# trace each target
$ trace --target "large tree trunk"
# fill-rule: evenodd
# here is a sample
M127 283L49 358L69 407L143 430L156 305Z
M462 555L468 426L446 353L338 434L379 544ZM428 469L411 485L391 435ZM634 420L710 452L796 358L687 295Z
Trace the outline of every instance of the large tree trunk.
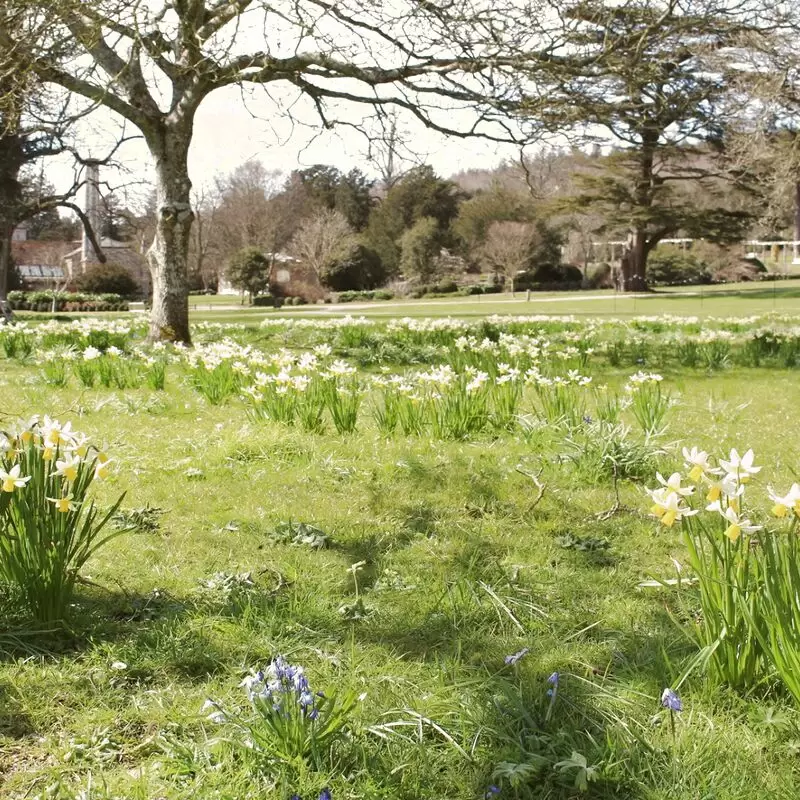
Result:
M800 241L800 180L795 185L795 215L794 224L795 230L794 237L795 241Z
M162 340L176 341L189 344L191 340L188 316L188 262L190 235L193 218L190 199L191 185L188 173L188 151L192 132L180 129L164 131L157 147L151 147L156 161L156 186L157 212L155 238L147 253L152 282L152 305L149 336L151 341Z
M649 249L645 230L637 228L630 232L622 257L621 266L621 291L632 292L646 291L648 287L646 277L646 265Z
M11 267L11 243L14 227L13 225L4 224L0 224L0 318L4 318L6 322L12 321L13 313L8 303L7 297L9 278Z

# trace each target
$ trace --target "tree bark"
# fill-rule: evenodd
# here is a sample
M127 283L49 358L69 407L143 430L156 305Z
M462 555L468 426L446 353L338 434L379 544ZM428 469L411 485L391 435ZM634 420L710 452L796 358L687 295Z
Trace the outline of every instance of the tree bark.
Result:
M631 274L628 286L625 291L646 291L648 287L646 277L646 264L649 251L646 233L643 229L636 229L633 233L632 239L631 256Z
M795 218L794 222L795 226L795 231L794 235L795 241L800 241L800 180L795 185Z
M13 225L4 224L0 226L0 315L6 322L10 322L13 317L13 313L8 303L7 297L9 276L11 265L11 243L14 227Z
M154 240L148 251L148 256L153 292L149 335L150 341L165 340L191 344L188 315L188 262L191 228L194 217L190 201L191 184L188 173L188 153L192 131L165 129L156 146L151 142L151 150L156 160L156 228Z

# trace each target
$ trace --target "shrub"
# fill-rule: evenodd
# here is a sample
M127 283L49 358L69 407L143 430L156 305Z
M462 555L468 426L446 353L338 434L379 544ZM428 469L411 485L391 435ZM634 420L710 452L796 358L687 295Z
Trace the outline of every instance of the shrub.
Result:
M275 297L270 294L257 295L259 296L254 297L253 302L253 306L264 307L275 307Z
M106 293L112 293L123 298L130 298L140 295L139 288L132 276L124 267L110 263L105 264L98 264L90 266L76 281L77 288L84 292L98 295Z
M742 258L738 251L728 247L704 241L696 241L692 246L691 254L706 266L713 282L731 282L757 280L758 276L767 272L766 268L757 258L749 259Z
M698 285L712 282L708 266L691 252L682 251L677 248L668 246L663 246L656 249L649 255L647 266L647 279L649 283L667 285L681 284Z
M613 288L613 274L611 266L606 263L602 263L588 270L584 282L585 288L592 289L609 288Z
M386 271L378 253L363 244L356 244L345 254L326 265L321 271L320 277L323 284L336 291L354 291L372 289L383 284L386 279Z

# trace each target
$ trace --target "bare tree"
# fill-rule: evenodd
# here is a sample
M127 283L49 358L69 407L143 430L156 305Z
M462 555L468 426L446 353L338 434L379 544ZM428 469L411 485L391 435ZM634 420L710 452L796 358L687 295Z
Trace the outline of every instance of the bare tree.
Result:
M230 252L235 252L248 247L270 248L273 244L276 221L270 213L269 201L279 193L283 184L283 176L277 171L267 171L260 161L249 161L235 169L231 174L216 181L217 206L215 215L216 239L229 253L220 253L224 260Z
M485 240L480 251L481 259L486 266L495 272L504 276L506 284L513 295L515 288L515 280L517 275L529 266L533 248L536 242L537 234L535 226L530 223L503 221L492 223L488 228Z
M215 90L234 85L273 85L288 92L283 115L300 106L315 111L323 127L355 123L339 114L343 105L404 109L428 127L445 132L507 140L511 131L504 123L503 96L512 97L517 84L503 75L511 60L505 56L504 32L514 27L497 25L485 6L466 0L440 4L400 0L389 8L372 0L279 0L275 3L259 0L67 0L55 4L41 0L37 4L62 26L62 37L72 36L82 56L59 60L42 47L35 64L40 76L111 110L134 124L142 133L155 163L158 214L154 241L149 251L153 293L150 335L152 339L169 338L189 342L187 276L189 241L193 218L188 160L196 113L203 100ZM560 44L555 37L535 46L549 59ZM532 11L509 2L505 12L521 18ZM453 107L470 110L469 115L453 115ZM533 50L532 36L526 34L525 50ZM258 43L248 53L248 42Z
M44 212L65 206L78 214L100 259L104 260L86 216L71 200L83 184L79 165L72 185L64 192L44 191L26 192L23 182L23 173L42 158L71 152L80 160L67 140L68 129L80 114L71 107L69 101L59 102L49 95L33 70L33 49L36 42L48 36L48 20L32 14L31 5L25 0L10 0L0 8L0 312L7 319L11 319L11 311L7 303L8 278L11 261L11 242L14 228Z
M303 222L291 241L289 248L291 254L306 265L313 268L319 276L323 276L326 268L338 257L345 255L349 248L355 241L354 233L342 214L334 210L326 210L308 218Z

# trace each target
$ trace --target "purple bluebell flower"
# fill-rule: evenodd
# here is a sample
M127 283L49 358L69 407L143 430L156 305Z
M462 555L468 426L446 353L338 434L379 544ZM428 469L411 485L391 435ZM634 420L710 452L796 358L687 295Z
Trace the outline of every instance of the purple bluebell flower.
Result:
M324 788L320 794L318 800L331 800L332 796L330 791L328 788Z
M529 649L530 648L526 647L511 655L505 656L504 661L506 665L514 665L525 656L529 653Z
M678 695L670 688L665 688L662 694L661 701L662 706L668 709L672 712L681 712L683 709L682 702Z
M585 424L590 425L594 422L591 416L587 414L583 415L583 420Z
M251 701L269 702L274 712L289 717L291 705L297 704L308 717L313 720L317 718L318 714L315 706L316 700L302 666L289 664L283 656L277 655L265 669L256 671L244 679L241 685L246 687Z
M501 792L500 787L494 785L490 785L484 795L484 800L490 800Z
M297 794L293 794L290 798L290 800L302 800L302 798Z

